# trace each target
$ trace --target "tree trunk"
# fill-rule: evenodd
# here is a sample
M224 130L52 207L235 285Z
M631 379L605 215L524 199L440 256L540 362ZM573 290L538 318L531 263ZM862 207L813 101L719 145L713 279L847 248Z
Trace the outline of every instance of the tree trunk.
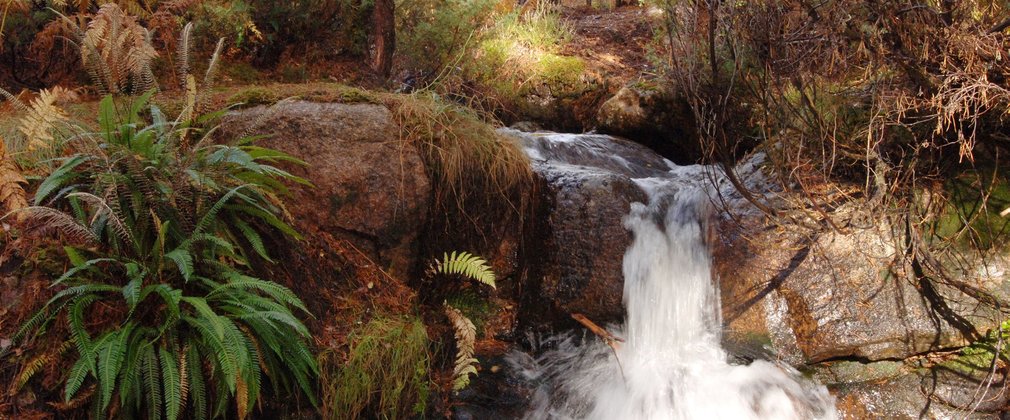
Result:
M384 77L388 78L392 68L392 63L393 53L395 49L395 27L394 4L394 0L375 0L372 16L373 26L374 51L372 59L372 65L373 69Z

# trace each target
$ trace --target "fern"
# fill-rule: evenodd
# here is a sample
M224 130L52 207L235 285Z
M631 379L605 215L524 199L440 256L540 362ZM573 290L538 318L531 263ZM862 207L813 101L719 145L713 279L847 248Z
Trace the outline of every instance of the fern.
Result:
M178 67L177 77L181 84L179 88L185 91L188 85L187 81L190 74L190 63L189 59L190 49L190 41L193 27L193 23L189 22L184 27L180 34L180 38L178 42L176 62Z
M454 251L450 254L448 253L444 254L443 259L436 261L433 270L436 273L447 275L460 275L487 285L496 289L495 280L495 275L491 268L484 259L466 252L462 252L458 253Z
M151 420L159 420L162 413L162 409L161 405L163 400L162 395L160 372L158 358L156 352L152 346L146 346L145 355L143 361L144 376L145 380L144 385L147 397L148 418Z
M0 201L1 211L6 214L20 210L28 206L27 199L24 187L28 184L14 160L11 156L5 143L2 137L0 137ZM23 215L19 214L19 220Z
M10 391L12 394L20 390L39 372L44 368L58 361L58 358L62 356L70 347L70 342L66 341L53 351L41 354L32 359L23 366L21 370L17 375L14 383Z
M54 142L58 137L54 132L63 124L68 121L67 114L55 104L60 97L60 90L42 90L37 98L31 101L25 114L21 119L18 129L27 141L26 150L31 151L54 146Z
M469 384L471 374L477 374L476 366L478 362L473 356L475 351L476 329L473 323L458 310L446 304L445 307L445 313L450 320L453 327L457 348L457 354L454 365L453 374L453 390L458 391L466 388Z
M145 78L149 77L151 61L158 55L151 45L148 31L137 23L136 19L125 12L115 3L107 3L102 5L85 28L76 25L64 16L65 21L76 28L78 45L81 51L82 64L88 71L100 92L113 94L124 93L137 94L145 91Z
M214 51L210 59L205 75L200 97L197 100L197 110L201 112L208 99L207 95L212 89L216 79L220 63L220 58L225 42L225 38L220 38L217 43Z
M174 125L152 110L154 122L145 126L140 113L150 94L118 109L109 97L99 104L99 132L85 134L76 147L77 151L38 185L34 206L23 209L29 238L61 236L87 245L65 248L69 268L51 283L57 292L14 338L66 331L78 354L65 379L64 398L66 406L91 398L92 416L159 419L223 417L230 412L246 418L257 409L263 383L269 381L277 394L305 394L313 404L318 368L308 346L309 331L293 312L309 312L294 292L272 281L251 277L237 269L250 266L256 256L266 259L265 226L292 233L277 201L285 179L297 179L269 164L282 156L266 149L240 158L222 158L221 150L242 151L238 146L191 147L181 140L188 132L208 137L212 129L190 123ZM95 319L88 310L98 305L129 310L104 314ZM67 320L67 330L44 328L52 319ZM255 250L244 256L238 240L246 242Z
M162 375L162 382L164 385L164 397L166 420L176 420L183 405L182 382L182 378L178 368L178 362L175 357L174 353L164 348L159 349Z

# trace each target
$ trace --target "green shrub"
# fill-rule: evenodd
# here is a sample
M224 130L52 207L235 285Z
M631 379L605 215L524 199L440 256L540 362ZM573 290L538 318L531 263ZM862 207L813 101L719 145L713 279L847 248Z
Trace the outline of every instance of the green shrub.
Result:
M126 418L186 418L222 417L231 412L243 419L256 406L267 381L275 394L302 392L315 404L314 380L319 370L306 342L309 332L292 310L307 312L301 301L287 288L243 273L255 259L269 260L262 234L267 227L298 236L282 219L281 197L286 191L283 181L305 182L271 165L280 161L299 162L279 152L250 145L247 138L232 144L214 144L207 131L187 121L171 122L155 106L150 108L152 123L145 124L140 115L150 94L125 107L117 107L110 96L100 103L98 133L83 131L69 143L78 152L67 158L37 188L34 207L26 209L23 237L61 236L70 268L51 284L56 294L17 334L18 345L51 332L44 327L52 321L65 319L77 357L65 379L64 399L69 402L90 397L95 416L114 410ZM79 392L91 384L97 389L94 393Z
M542 2L531 8L502 7L501 3L486 0L453 2L454 7L435 7L430 0L411 0L400 2L399 30L402 35L399 50L412 70L419 70L423 80L422 87L428 87L444 96L464 99L469 106L502 116L510 116L535 90L539 93L546 92L555 97L565 96L569 92L582 92L581 76L586 66L579 58L560 55L561 48L572 38L572 28L563 20L558 7Z
M450 67L465 63L467 54L483 36L483 28L492 15L495 0L402 0L397 2L397 32L399 36L397 49L415 69L432 74L437 74Z

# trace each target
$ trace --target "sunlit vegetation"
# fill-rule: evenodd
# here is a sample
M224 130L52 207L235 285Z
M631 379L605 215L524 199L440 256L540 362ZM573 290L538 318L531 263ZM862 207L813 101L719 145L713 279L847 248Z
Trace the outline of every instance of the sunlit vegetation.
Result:
M955 286L970 298L991 304L999 299L956 281L954 271L971 271L972 258L991 256L993 242L1005 242L1005 220L997 215L1006 207L1002 198L1006 175L1004 157L1010 143L1004 134L1010 97L1003 82L1010 71L1002 52L1008 44L1005 34L1010 11L993 2L869 2L854 0L811 5L804 2L749 2L730 5L690 1L655 1L663 13L664 26L657 43L659 56L664 56L666 87L684 96L692 109L709 159L728 168L740 154L755 150L765 151L770 160L767 168L791 201L786 208L772 208L733 179L737 188L776 220L804 228L809 236L828 229L841 232L889 219L895 232L907 243L903 260L919 267L924 280ZM947 241L934 241L934 234L973 246L967 248L946 246Z
M463 98L469 106L502 116L531 115L527 107L532 97L568 97L584 92L589 84L583 71L585 66L581 58L563 55L560 48L571 39L571 27L560 17L560 9L548 2L531 2L516 8L501 7L498 1L456 1L454 7L433 7L428 0L404 0L410 12L400 15L400 29L407 34L401 45L418 75L419 81L423 86L449 96Z

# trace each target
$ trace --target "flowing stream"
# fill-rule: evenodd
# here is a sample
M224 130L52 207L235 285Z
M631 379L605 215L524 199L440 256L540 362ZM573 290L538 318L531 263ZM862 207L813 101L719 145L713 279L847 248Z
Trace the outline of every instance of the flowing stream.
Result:
M539 384L527 419L836 419L834 401L825 388L804 379L791 368L760 359L747 364L730 364L730 357L720 344L722 331L718 290L712 276L711 257L705 243L713 188L711 167L641 164L648 160L622 154L627 145L601 135L517 134L525 141L528 153L542 171L570 172L580 177L621 173L632 179L648 196L647 203L633 203L622 223L635 237L623 256L624 302L627 311L624 326L609 326L610 331L625 341L613 349L593 336L581 341L571 334L550 339L537 358L520 353L512 356L512 365L529 380Z

